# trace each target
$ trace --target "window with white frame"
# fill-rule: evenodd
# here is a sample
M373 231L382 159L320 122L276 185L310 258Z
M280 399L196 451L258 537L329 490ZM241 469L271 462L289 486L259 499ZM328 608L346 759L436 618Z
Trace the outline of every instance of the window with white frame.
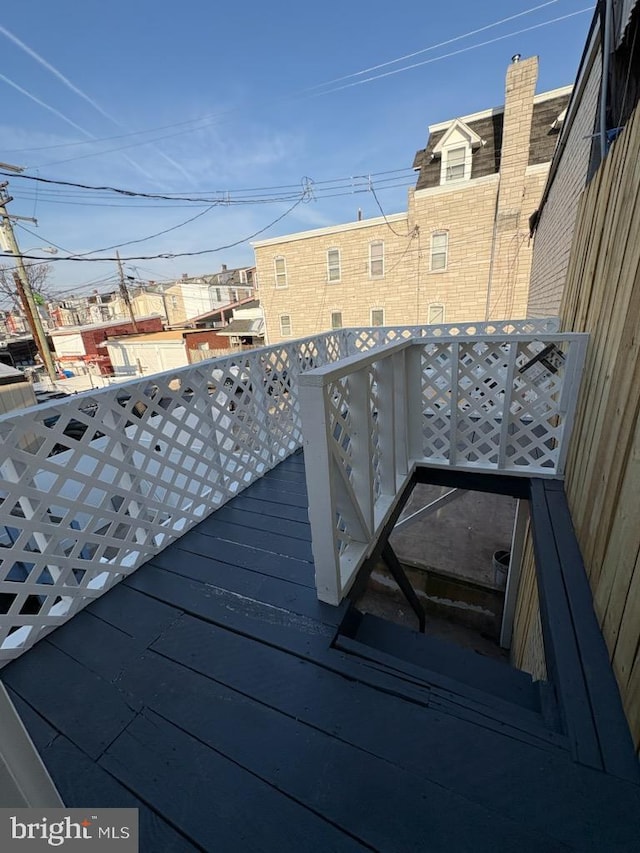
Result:
M467 150L468 146L459 146L461 147L449 148L442 154L445 159L445 181L454 181L463 180L467 177L466 172Z
M444 271L447 269L448 257L448 231L439 231L432 233L431 238L430 270L435 272L440 271Z
M332 248L327 251L327 278L328 282L339 282L341 278L341 260L340 249L336 248Z
M434 156L441 157L440 184L445 185L449 183L464 182L471 180L473 150L478 148L483 144L483 140L471 127L457 118L448 128L433 149Z
M376 241L369 244L369 274L371 278L379 278L384 276L384 241Z
M445 321L445 305L438 303L434 303L428 306L428 324L443 324Z
M284 288L288 286L287 278L286 261L282 255L278 257L274 258L275 282L276 288Z
M284 315L280 315L280 328L281 336L286 337L290 337L292 334L292 329L291 316L287 314L282 314Z
M331 329L335 330L343 327L342 315L342 311L332 311L331 314Z
M384 326L384 308L372 308L370 314L370 322L371 326Z

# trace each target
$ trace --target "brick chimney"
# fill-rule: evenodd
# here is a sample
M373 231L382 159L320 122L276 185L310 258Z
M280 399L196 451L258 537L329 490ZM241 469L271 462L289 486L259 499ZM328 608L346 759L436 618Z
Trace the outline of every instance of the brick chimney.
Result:
M538 57L532 57L522 60L516 55L508 68L506 76L505 99L500 169L500 185L498 203L498 227L501 228L501 219L509 227L518 227L520 215L526 169L528 164L533 110L533 102L538 74Z
M507 69L499 182L488 283L485 319L519 317L526 308L531 261L531 250L528 239L528 218L532 210L525 208L526 172L528 166L535 90L538 76L538 57L532 57L522 60L516 55Z

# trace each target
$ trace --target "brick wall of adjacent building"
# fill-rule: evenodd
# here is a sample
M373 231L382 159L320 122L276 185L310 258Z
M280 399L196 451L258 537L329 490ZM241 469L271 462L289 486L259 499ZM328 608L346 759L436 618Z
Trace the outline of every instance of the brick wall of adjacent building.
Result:
M203 329L201 330L185 332L184 337L188 358L190 363L202 360L204 358L212 357L221 350L230 350L230 341L229 337L216 334L214 330Z
M548 171L548 164L529 166L531 128L538 63L535 57L510 65L506 78L501 172L465 182L409 191L407 214L362 221L260 242L254 246L269 344L283 339L281 319L289 318L290 338L312 335L332 327L332 314L339 313L344 326L371 325L373 309L384 309L384 325L427 323L441 317L438 306L442 306L444 323L526 317L532 254L528 220L539 204ZM449 236L446 270L432 270L432 236L444 232ZM369 269L369 245L377 240L384 242L384 277L372 278ZM329 282L326 256L330 249L340 249L342 273L338 282ZM286 286L276 287L275 260L280 257L286 260L287 275Z
M115 323L104 328L89 329L82 331L82 337L87 357L88 356L104 355L104 349L98 346L109 338L118 337L126 335L134 334L133 323L129 322ZM156 317L136 321L137 334L162 331L163 325L161 317Z
M558 314L568 266L579 202L586 183L593 133L596 125L601 72L601 60L598 54L595 59L554 179L540 217L536 232L527 314L532 317L544 317Z

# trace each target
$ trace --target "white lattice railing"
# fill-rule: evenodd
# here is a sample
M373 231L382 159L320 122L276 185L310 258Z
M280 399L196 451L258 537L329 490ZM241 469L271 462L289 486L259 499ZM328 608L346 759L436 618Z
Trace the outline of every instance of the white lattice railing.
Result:
M416 465L532 476L559 477L562 473L586 348L587 334L542 334L434 336L430 341L411 339L386 346L307 373L300 380L306 470L317 589L320 599L335 604L340 602L378 538Z
M437 325L351 328L343 330L347 340L347 350L350 355L367 351L376 347L413 338L456 336L464 336L474 338L479 335L548 334L557 332L559 328L559 317L548 317L550 318L454 323Z
M297 377L304 371L338 361L350 354L409 335L439 336L452 327L431 326L343 330L217 359L0 416L0 667L115 584L302 445ZM491 328L525 328L532 322L541 330L551 321L509 321L490 324Z
M21 652L169 544L299 447L302 439L297 379L301 372L346 356L346 338L341 331L210 361L15 412L0 419L0 665Z

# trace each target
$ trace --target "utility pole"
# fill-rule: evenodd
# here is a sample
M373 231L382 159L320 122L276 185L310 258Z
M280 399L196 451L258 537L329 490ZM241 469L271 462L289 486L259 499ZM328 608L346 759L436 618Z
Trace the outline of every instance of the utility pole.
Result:
M125 279L122 265L118 251L116 251L117 262L118 266L120 283L120 291L123 299L128 309L134 331L137 335L138 329L133 309Z
M13 199L6 192L7 181L0 185L0 241L9 253L15 255L16 270L14 274L14 280L35 342L50 379L54 384L58 377L31 287L26 269L13 230L11 219L5 206Z

